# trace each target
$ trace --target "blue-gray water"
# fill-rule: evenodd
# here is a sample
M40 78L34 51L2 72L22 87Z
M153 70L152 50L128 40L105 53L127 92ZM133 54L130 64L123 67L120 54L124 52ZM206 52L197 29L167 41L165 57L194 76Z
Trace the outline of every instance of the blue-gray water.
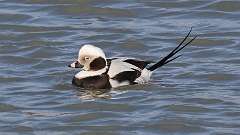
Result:
M0 0L0 135L20 134L29 135L35 134L40 135L95 135L99 134L106 135L156 135L160 134L179 135L238 135L240 131L240 26L240 1L236 0L229 1L217 0L113 0ZM78 50L83 43L91 43L104 49L108 57L127 56L150 60L157 60L168 52L179 43L190 29L193 26L193 35L199 35L198 39L190 46L180 53L185 54L180 58L155 72L149 85L143 86L126 87L106 93L102 98L95 93L84 93L71 84L71 79L78 70L74 70L67 67L77 56Z

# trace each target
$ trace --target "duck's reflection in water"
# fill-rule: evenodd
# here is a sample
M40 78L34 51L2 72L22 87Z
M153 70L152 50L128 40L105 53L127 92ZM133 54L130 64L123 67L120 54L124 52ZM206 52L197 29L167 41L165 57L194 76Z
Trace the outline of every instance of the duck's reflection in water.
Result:
M98 98L109 99L112 97L110 93L111 90L109 89L92 89L88 90L79 88L77 90L77 96L81 99L85 99L89 100Z

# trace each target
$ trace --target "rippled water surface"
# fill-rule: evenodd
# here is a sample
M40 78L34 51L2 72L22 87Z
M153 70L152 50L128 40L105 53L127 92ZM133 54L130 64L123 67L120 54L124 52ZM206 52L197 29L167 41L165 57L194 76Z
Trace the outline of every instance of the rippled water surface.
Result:
M238 135L240 131L240 20L240 1L236 0L133 0L26 0L0 0L0 129L1 135L23 134L58 135L75 135L79 134L90 135L100 134L105 135L150 135L167 134L184 135L188 134L195 135ZM108 57L128 56L151 60L157 60L168 52L179 43L190 29L193 26L193 35L199 35L192 45L184 49L182 57L155 72L149 85L128 87L113 90L102 95L97 92L85 92L71 85L71 79L78 71L67 67L77 56L78 50L83 43L91 43L104 49Z

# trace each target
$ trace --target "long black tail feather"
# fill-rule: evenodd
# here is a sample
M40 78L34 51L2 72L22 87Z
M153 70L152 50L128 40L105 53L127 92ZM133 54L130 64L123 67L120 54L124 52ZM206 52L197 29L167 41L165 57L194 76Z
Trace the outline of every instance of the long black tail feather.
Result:
M180 57L182 55L176 55L178 56L174 57L173 56L176 54L188 45L194 41L197 37L197 36L194 37L189 41L185 44L183 44L190 35L190 34L192 30L192 28L191 28L187 35L185 37L177 47L173 50L166 56L160 60L160 61L148 68L148 70L153 71L158 68L176 59ZM171 58L172 56L173 58Z

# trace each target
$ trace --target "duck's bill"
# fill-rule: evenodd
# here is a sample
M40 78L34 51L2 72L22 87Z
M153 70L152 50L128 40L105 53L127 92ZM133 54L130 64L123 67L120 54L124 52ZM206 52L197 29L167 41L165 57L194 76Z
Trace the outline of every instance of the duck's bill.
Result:
M72 64L68 65L68 67L75 68L83 68L83 65L82 65L77 61L73 62Z

